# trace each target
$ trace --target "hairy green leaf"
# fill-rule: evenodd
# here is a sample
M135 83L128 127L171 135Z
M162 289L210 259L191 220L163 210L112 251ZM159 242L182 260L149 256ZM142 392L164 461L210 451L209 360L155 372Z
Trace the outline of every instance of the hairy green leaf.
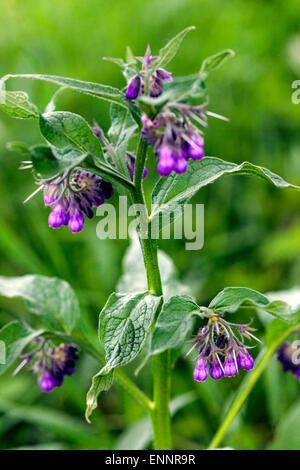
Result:
M160 50L158 62L155 64L156 68L163 67L169 63L173 58L176 54L184 38L187 34L187 33L196 28L193 26L191 26L186 28L174 37Z
M5 346L5 364L0 364L0 375L4 373L13 363L20 355L25 348L31 341L42 333L43 333L43 330L35 331L27 327L19 321L13 321L3 327L0 331L0 340L4 342Z
M100 324L99 329L100 339L104 344L107 363L101 371L100 374L106 374L112 369L118 366L124 365L132 361L140 352L144 344L152 323L157 308L160 302L160 298L144 292L135 294L119 294L113 293L109 298L101 313L99 318Z
M91 154L103 161L102 149L98 139L93 133L86 120L79 115L68 112L54 112L50 113L47 113L40 117L40 129L42 134L52 147L56 158L71 159L71 155L79 158L80 154L83 155Z
M231 174L238 175L253 175L258 176L280 188L285 188L290 187L299 190L300 188L292 184L287 183L284 179L267 169L247 162L239 164L224 161L218 158L212 157L206 157L199 161L190 162L187 171L182 176L174 173L167 178L161 178L154 188L152 196L153 208L151 216L151 221L161 213L170 215L174 214L173 221L182 213L182 206L186 203L197 193L199 189L215 181L222 176Z
M152 335L150 349L150 355L158 354L168 349L172 349L181 348L189 332L191 331L193 323L191 312L198 311L199 307L190 296L173 296L168 302L164 304L162 311L159 315Z
M26 302L28 309L33 313L39 317L41 324L52 331L62 331L69 334L77 328L80 320L79 304L75 295L68 283L60 279L37 275L27 275L20 277L0 277L0 295L11 298L16 297L22 297Z
M97 98L105 100L119 105L128 108L137 122L140 123L140 113L135 103L132 102L126 99L124 94L116 88L109 86L97 83L79 80L71 78L48 75L36 74L18 74L14 75L10 74L1 78L2 87L4 88L5 82L9 79L13 78L36 79L56 84L62 87L68 88L86 94L91 95Z
M262 294L254 290L244 287L227 287L219 293L217 295L209 304L208 308L212 309L217 312L222 311L232 313L238 310L242 305L259 308L269 313L273 316L278 318L284 322L290 324L294 324L300 321L300 311L298 310L294 311L286 302L279 300L270 302L268 298Z
M15 118L24 119L29 119L33 118L37 119L39 116L39 111L37 107L30 101L27 93L22 91L7 91L3 89L0 89L0 108L7 114Z
M85 416L88 423L91 423L89 418L94 410L97 408L97 403L98 397L101 392L104 392L109 390L113 382L114 371L112 370L106 374L102 374L100 370L92 379L92 383L86 397L86 409Z

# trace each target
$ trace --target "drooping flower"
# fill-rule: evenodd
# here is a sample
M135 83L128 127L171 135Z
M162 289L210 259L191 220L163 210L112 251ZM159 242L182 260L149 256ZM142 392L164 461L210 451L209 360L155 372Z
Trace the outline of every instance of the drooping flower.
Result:
M194 371L194 379L200 382L204 382L208 376L207 368L209 365L209 373L213 380L219 380L223 377L234 377L239 371L240 367L248 371L252 369L254 365L253 359L248 351L249 347L244 344L244 338L251 338L261 342L251 333L255 330L248 325L242 324L237 324L225 321L221 314L212 311L204 307L201 309L204 316L209 319L207 325L199 329L198 333L192 341L194 345L187 354L188 356L195 348L199 351L196 360L196 367ZM238 331L239 337L234 333L234 329Z
M210 371L209 369L210 375L214 380L218 380L222 378L223 374L223 370L222 370L221 366L217 360L216 359L214 363L210 365Z
M199 131L192 123L178 113L173 113L168 112L164 113L160 113L153 122L147 116L143 116L142 121L143 121L142 136L150 145L154 145L154 151L159 161L157 167L158 173L162 176L167 176L173 171L179 174L184 173L188 167L188 159L201 160L204 156L204 140Z
M49 206L52 210L49 216L48 221L50 227L55 229L68 225L71 232L76 233L80 232L83 228L84 224L84 215L90 218L94 216L93 208L101 205L104 201L112 196L113 192L112 185L93 173L79 169L72 175L59 178L48 183L46 179L41 182L44 189L44 199L45 205Z
M170 103L165 105L160 113L156 116L155 120L151 120L147 115L142 116L143 127L141 132L143 137L149 144L154 146L154 151L159 161L157 167L158 173L162 176L167 176L173 171L179 174L184 173L188 167L188 159L198 161L204 157L204 144L203 131L197 128L195 124L196 122L206 129L207 125L207 116L210 115L222 119L227 119L222 116L212 113L206 109L207 102L201 106L193 106L186 104L174 103Z
M21 356L23 360L14 373L14 375L19 372L22 368L30 362L31 364L35 359L35 361L31 368L38 378L39 384L42 391L47 392L52 391L55 387L59 387L63 384L65 376L71 376L75 370L76 360L79 358L78 353L78 349L72 345L64 343L57 347L55 347L47 340L40 338L38 347L29 353Z
M202 359L201 358L197 360L197 362L196 367L195 367L193 375L194 379L199 382L203 382L207 379L208 375L207 363Z

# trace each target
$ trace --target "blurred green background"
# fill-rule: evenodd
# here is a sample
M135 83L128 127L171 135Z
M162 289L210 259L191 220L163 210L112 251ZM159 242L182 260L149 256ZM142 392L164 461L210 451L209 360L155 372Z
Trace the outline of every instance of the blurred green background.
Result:
M300 3L296 0L282 1L162 0L84 0L7 0L1 2L0 57L0 75L11 73L42 73L66 76L124 87L124 79L115 65L101 60L102 56L124 57L126 44L130 45L136 55L142 55L149 42L154 53L181 29L193 24L198 28L189 34L179 52L168 68L175 76L197 72L203 58L225 48L235 49L236 57L210 76L207 83L211 110L229 117L230 123L210 119L206 138L206 154L238 163L245 160L267 167L295 184L300 184L300 107L291 102L292 82L300 77ZM255 178L234 176L225 178L203 189L194 201L205 204L205 246L200 252L185 251L183 241L162 241L160 245L174 260L182 280L190 285L199 302L204 305L225 286L246 286L264 292L288 289L299 284L300 268L299 246L300 238L299 192L291 190L278 190ZM96 219L87 223L83 232L75 235L66 230L52 231L47 226L48 213L39 195L23 207L22 202L34 188L31 173L17 171L19 157L6 151L6 141L22 140L30 144L41 142L36 123L11 119L1 113L0 120L1 197L0 250L0 273L7 276L37 273L65 278L77 292L91 334L95 334L99 311L121 275L121 260L127 246L127 241L109 240L101 241L96 238ZM0 379L0 448L54 448L77 449L123 447L126 439L134 446L138 435L147 433L139 421L143 416L143 411L124 390L115 387L104 395L89 427L84 423L85 394L98 365L86 357L82 357L77 374L49 395L42 394L31 373L23 371L13 379L10 371ZM231 429L224 443L235 448L258 449L279 445L283 448L299 448L300 422L299 386L294 378L283 374L274 359ZM192 382L190 362L180 359L174 369L172 391L174 397L192 390L197 398L178 412L174 418L174 437L176 449L198 449L207 446L241 378L200 385ZM83 114L91 123L94 118L107 130L109 106L98 100L68 91L58 100L58 108ZM43 110L56 88L45 83L15 81L10 84L16 89L26 89L35 103ZM22 302L0 300L0 324L26 315ZM136 380L146 390L151 391L151 369L149 364ZM147 162L151 171L146 183L149 193L155 177L154 162ZM287 429L292 429L293 438L284 438ZM263 327L256 321L259 336L263 335Z

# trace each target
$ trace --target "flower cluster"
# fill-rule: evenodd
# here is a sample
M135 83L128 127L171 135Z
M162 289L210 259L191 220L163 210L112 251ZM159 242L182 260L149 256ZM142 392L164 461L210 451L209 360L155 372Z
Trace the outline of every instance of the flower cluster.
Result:
M285 342L278 348L277 353L277 359L281 364L284 372L290 372L300 381L300 357L299 348L297 348L296 343Z
M203 108L198 107L194 108L186 105L176 105L177 113L168 111L163 113L158 114L157 118L152 121L145 114L142 118L143 123L142 136L150 145L154 145L154 151L159 160L157 168L158 172L161 176L167 176L173 171L179 174L183 173L187 170L188 164L188 159L197 160L201 160L204 156L204 140L201 131L186 117L199 113L204 113Z
M81 231L84 225L84 215L91 219L94 215L93 206L98 207L107 199L111 197L113 193L112 185L93 173L79 169L74 174L69 173L63 177L42 181L44 193L44 201L46 206L50 206L52 210L49 216L48 221L50 227L55 229L68 225L69 229L74 233Z
M148 46L144 57L136 57L142 64L142 70L140 71L130 79L125 95L128 100L132 100L137 98L140 92L144 95L144 93L152 97L157 97L162 94L163 88L163 81L172 81L172 76L168 72L161 68L155 68L155 63L158 59L158 57L151 56L151 51L149 46Z
M244 338L259 340L251 333L255 330L248 325L242 324L236 324L225 321L220 315L206 309L204 316L209 319L207 325L199 329L197 336L191 341L195 343L187 355L194 349L198 348L198 355L196 359L196 365L193 376L196 381L201 382L205 382L209 374L215 380L220 380L223 376L232 377L237 374L240 368L247 370L251 370L254 365L254 360L247 350L251 347L244 344ZM239 338L234 334L233 329L238 332Z
M14 373L14 375L22 369L26 365L35 361L31 368L37 374L40 386L43 392L51 392L55 387L59 387L63 384L65 376L70 376L74 373L75 367L75 363L78 358L78 350L74 345L61 344L57 347L54 347L49 341L39 338L35 340L39 343L38 347L29 353L22 356L23 360Z

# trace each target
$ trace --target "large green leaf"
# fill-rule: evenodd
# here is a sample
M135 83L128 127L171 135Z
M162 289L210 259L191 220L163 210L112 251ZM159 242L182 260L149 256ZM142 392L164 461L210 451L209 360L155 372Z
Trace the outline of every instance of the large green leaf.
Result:
M82 117L76 114L68 112L52 112L40 116L40 128L41 132L44 137L52 147L53 152L56 158L67 160L75 159L81 155L91 154L103 161L102 149L98 139L93 133L86 120Z
M12 78L18 78L35 79L49 82L87 94L90 94L102 99L117 103L122 104L122 95L121 91L113 87L92 82L84 81L79 80L65 77L61 77L52 75L32 74L16 74L14 75L10 74L3 77L2 80L3 83Z
M109 298L106 304L100 314L100 324L99 329L100 339L104 344L107 363L101 371L102 374L106 374L112 369L118 366L124 365L132 361L140 352L144 344L152 323L157 308L160 302L160 298L146 292L134 294L119 294L113 293Z
M111 126L108 132L110 140L114 147L114 154L116 161L114 162L119 170L128 177L128 172L126 164L126 152L130 138L137 128L136 121L132 117L128 109L122 108L113 103L111 106L111 111L110 115L111 119Z
M283 301L279 300L270 302L268 298L262 294L254 290L244 287L227 287L219 293L217 295L210 303L208 307L217 312L225 311L224 312L232 313L238 310L242 305L252 307L259 308L287 323L292 324L299 322L300 318L300 310L293 310L290 305Z
M155 63L156 68L163 67L169 63L173 58L176 54L180 46L182 41L187 34L187 33L196 28L193 26L191 26L186 28L175 36L160 50L159 54L159 58L156 64Z
M135 103L126 99L124 94L116 88L109 86L97 83L79 80L71 78L50 75L34 74L18 74L14 75L10 74L2 77L0 84L4 90L5 82L9 79L14 78L35 79L53 83L62 87L72 89L79 92L90 95L100 99L115 103L121 106L128 108L137 122L140 123L140 113Z
M187 336L191 330L193 325L192 317L192 313L199 310L198 306L191 297L185 296L174 296L164 305L162 310L158 317L151 339L150 352L149 350L150 355L158 354L168 349L176 349L182 347Z
M29 100L28 94L22 91L7 91L4 89L0 89L0 108L7 114L15 118L24 119L28 119L33 118L37 119L39 116L39 111L37 107Z
M100 339L104 344L106 359L106 365L92 378L92 384L88 392L87 397L86 418L88 422L91 414L97 406L97 400L100 393L109 389L113 380L113 369L118 366L122 366L132 361L140 352L145 342L157 309L161 299L146 292L134 294L119 294L113 293L100 313L99 322L99 333Z
M54 155L51 148L46 145L36 145L29 148L32 163L37 175L43 178L48 178L55 175L59 173L70 165L62 160L58 160Z
M62 331L69 334L77 328L79 328L80 318L80 314L78 301L73 291L67 282L59 279L38 275L29 275L20 277L0 277L0 295L11 298L16 297L23 297L29 310L39 317L40 323L51 331Z
M224 161L218 158L212 157L206 157L198 162L194 161L189 163L189 166L185 174L181 175L174 173L167 178L161 178L154 188L152 196L153 208L151 216L151 221L162 213L171 215L174 214L173 221L182 213L182 206L189 201L197 192L201 188L215 181L224 175L234 174L237 175L253 175L258 176L280 188L284 188L289 187L299 189L299 187L289 183L279 176L267 169L247 162L239 164Z
M0 331L0 340L4 342L5 346L5 363L0 365L0 375L4 373L13 363L20 355L24 349L31 341L42 333L43 333L43 330L35 331L27 327L19 321L13 321L3 327Z

